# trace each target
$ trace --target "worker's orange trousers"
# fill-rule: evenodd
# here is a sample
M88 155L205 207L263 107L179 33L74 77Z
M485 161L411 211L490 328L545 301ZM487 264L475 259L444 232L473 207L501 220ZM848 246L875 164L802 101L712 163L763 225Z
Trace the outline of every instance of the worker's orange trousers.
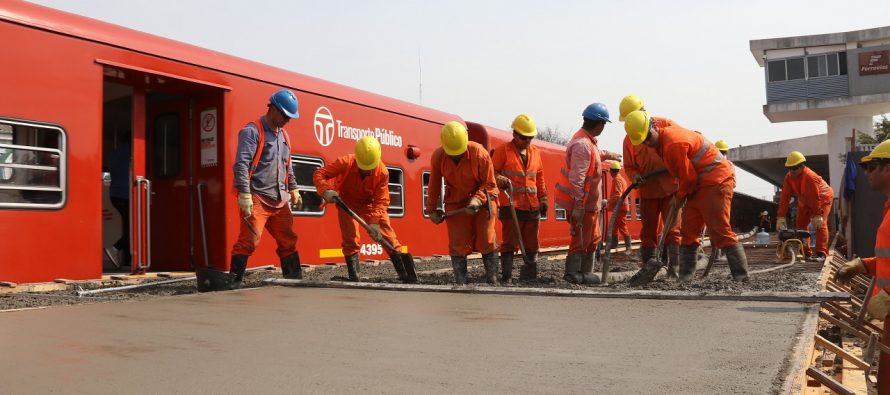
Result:
M259 243L264 229L268 230L277 243L276 253L281 258L289 256L296 252L297 236L293 229L293 217L288 204L280 208L272 208L265 205L254 195L252 213L247 219L256 231L256 236L243 220L239 220L240 224L239 236L233 248L232 255L252 255ZM238 216L243 215L239 209Z
M344 256L349 256L359 253L361 245L360 242L360 225L351 216L341 209L338 209L338 219L341 232L342 241L341 245ZM377 222L380 228L380 232L383 238L389 242L397 251L400 251L401 246L387 216L385 216ZM367 222L370 217L365 213L358 213L358 215Z
M822 207L821 211L808 207L801 207L798 211L796 219L796 228L805 230L808 229L812 216L821 214L824 220L824 223L821 229L815 230L816 241L815 252L820 253L827 257L828 255L828 241L829 235L827 222L830 214L831 204ZM813 255L810 246L810 242L804 243L804 251L807 256Z
M614 240L622 240L631 234L628 232L627 223L627 210L619 210L615 217L614 226L614 231L612 236Z
M699 187L688 199L682 213L681 233L682 237L681 244L685 246L700 246L700 236L705 225L707 226L707 233L712 245L722 249L737 244L737 238L730 225L730 214L733 191L731 179L717 185Z
M641 198L639 207L642 225L640 233L641 247L656 248L658 236L663 228L663 222L669 214L670 208L671 196L661 198ZM665 245L679 245L681 240L680 230L682 221L682 210L678 214L673 226L667 235L665 241Z
M590 253L595 252L597 244L601 236L598 227L598 212L592 211L585 211L580 228L576 227L570 220L570 244L568 253Z
M475 251L485 254L496 251L497 247L496 240L495 221L496 213L483 208L473 215L457 215L449 217L445 220L447 228L449 240L449 254L452 256L465 256Z
M536 253L539 249L539 242L538 238L539 228L539 220L526 221L520 220L518 222L521 233L522 240L527 253ZM503 242L500 247L500 252L516 252L519 248L519 243L516 232L514 223L511 217L505 219L501 219Z

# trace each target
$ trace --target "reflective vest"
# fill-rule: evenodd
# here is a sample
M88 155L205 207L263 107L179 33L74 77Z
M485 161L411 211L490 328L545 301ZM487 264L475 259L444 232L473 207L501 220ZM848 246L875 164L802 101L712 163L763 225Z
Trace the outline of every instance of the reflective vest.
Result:
M609 197L609 205L608 209L611 213L617 204L621 204L621 207L618 212L621 215L625 215L629 209L628 197L626 197L624 201L619 202L619 199L628 185L628 183L624 176L619 172L612 180L612 190Z
M777 213L780 218L786 216L791 196L797 197L798 204L798 208L806 207L821 213L822 207L832 204L833 198L833 192L828 184L817 174L808 167L804 167L802 172L798 177L792 176L790 172L786 173L784 180Z
M508 178L511 182L513 189L513 203L517 210L535 211L539 208L541 199L546 201L546 193L542 161L537 147L529 145L526 151L527 157L527 166L523 164L519 151L512 142L508 142L494 149L492 156L492 161L495 174ZM505 193L500 193L498 198L500 207L507 207L509 203Z
M265 136L265 129L262 122L262 117L257 122L258 136L257 149L251 164L248 170L248 180L251 180L253 174L259 163L264 146ZM283 128L278 130L284 137L285 142L290 150L291 146L287 132ZM288 155L287 160L287 165L286 169L291 169L291 155ZM287 185L287 181L288 171L285 171L283 175L283 181L284 185Z
M662 157L669 172L678 179L679 185L677 196L686 197L702 186L718 185L734 177L734 171L717 148L700 133L677 126L669 126L660 129L658 153Z
M582 129L574 134L566 149L566 160L560 171L559 178L555 186L555 197L556 203L566 210L572 210L576 202L580 202L587 211L598 211L602 194L600 189L601 183L601 161L596 140ZM571 180L570 170L576 161L588 161L589 165L582 179ZM589 145L590 151L589 158L573 158L573 152L577 149L576 145Z
M875 249L875 256L871 258L863 258L862 260L869 274L876 278L876 286L872 291L873 295L879 293L881 289L886 289L890 293L890 216L887 215L890 210L890 200L884 206L883 219L876 236Z
M313 182L319 194L329 189L335 190L346 205L358 213L369 216L374 224L378 219L386 217L390 201L388 185L389 175L388 170L382 162L366 176L362 177L356 162L354 154L348 154L335 159L313 173Z

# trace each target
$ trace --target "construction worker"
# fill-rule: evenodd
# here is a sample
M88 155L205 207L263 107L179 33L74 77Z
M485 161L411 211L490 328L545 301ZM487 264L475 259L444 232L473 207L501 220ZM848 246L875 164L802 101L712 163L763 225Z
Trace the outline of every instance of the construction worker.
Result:
M860 273L875 277L875 287L871 289L872 295L866 308L869 313L873 318L883 320L883 329L881 339L881 343L886 346L890 346L890 294L890 246L890 199L884 205L882 222L877 232L874 251L876 256L868 258L857 258L847 262L843 266L836 274L836 280L843 283L849 282L855 274ZM890 140L881 143L867 156L863 157L860 164L864 171L873 190L878 191L890 197ZM890 354L880 351L877 385L879 394L890 394Z
M726 157L728 156L729 149L729 145L728 144L725 140L721 139L715 142L715 146L725 158Z
M298 210L303 206L291 164L291 145L287 134L283 127L292 119L298 118L298 101L294 93L288 90L280 90L271 96L266 115L240 129L234 167L234 185L238 192L238 203L242 217L239 236L233 247L230 270L236 284L240 285L249 257L259 243L264 227L273 237L278 245L277 250L284 278L299 279L303 276L299 256L296 248L297 236L292 227L293 219L291 208Z
M645 144L633 145L628 135L623 142L624 164L625 174L639 186L640 205L639 210L642 224L640 232L640 254L643 264L654 256L659 232L670 210L671 199L678 188L677 178L666 171L643 181L643 175L667 169L656 149ZM681 213L678 213L677 219L668 232L665 241L667 247L668 273L669 278L677 278L677 271L679 256ZM619 107L621 112L619 120L624 121L626 116L634 111L644 110L644 101L637 96L630 95L623 98ZM661 127L676 126L675 122L667 118L653 116L650 120Z
M777 221L776 228L780 230L787 229L786 216L788 212L790 200L793 195L796 199L797 205L796 221L795 225L797 229L806 229L811 224L816 231L816 255L812 256L812 250L809 243L804 243L804 252L808 258L824 259L828 253L828 231L825 220L829 215L834 196L831 188L821 177L806 166L806 157L798 151L793 151L787 157L785 166L788 170L784 179L777 214Z
M626 250L625 251L626 255L632 256L632 238L627 228L627 222L626 217L629 210L629 205L627 199L621 200L619 199L628 185L628 182L621 173L621 166L619 161L610 161L610 174L612 178L612 186L609 198L608 211L610 214L614 212L616 216L614 220L614 230L611 236L612 244L606 248L616 248L619 236L623 238ZM614 211L617 205L619 211Z
M513 257L519 246L518 239L521 237L527 256L520 271L519 281L534 280L537 276L536 256L539 249L538 234L540 216L547 213L548 201L544 178L544 169L539 150L530 143L538 133L534 120L526 114L519 114L512 123L513 140L495 148L492 154L492 161L498 188L506 193L500 194L498 216L502 224L503 242L500 247L501 281L508 284L512 279ZM511 193L521 235L517 234L510 210L507 192Z
M758 227L762 229L763 232L768 232L770 228L771 222L768 211L764 211L760 213L760 214L758 222Z
M491 160L488 151L480 144L468 141L468 133L464 124L452 120L443 126L440 136L441 147L433 152L431 159L431 175L428 186L427 208L437 207L442 193L441 186L443 178L445 184L444 211L436 210L428 213L432 222L437 224L446 221L449 240L449 252L457 284L467 284L467 256L475 250L482 254L486 280L489 284L497 285L498 262L494 214L496 197L498 193Z
M571 240L565 264L565 281L578 284L593 284L599 282L598 278L592 274L594 255L600 236L597 229L598 215L605 207L607 201L602 198L602 171L601 167L603 159L618 159L611 154L601 155L597 139L604 129L606 123L610 122L609 113L605 105L601 103L592 103L582 113L583 123L580 129L574 134L566 148L565 166L561 168L559 180L556 184L555 198L557 203L570 213L570 230Z
M682 216L679 270L679 281L690 281L696 269L698 247L700 243L700 235L705 225L712 245L721 249L726 256L734 281L744 281L748 280L746 255L730 226L730 215L734 172L716 148L699 133L677 126L658 126L645 111L633 111L625 117L625 129L633 145L646 144L656 149L671 174L678 178L679 187L671 203L674 207L684 207Z
M397 251L387 251L399 279L404 282L409 282L401 252L401 246L391 225L387 211L390 201L388 185L389 181L389 172L381 162L381 145L375 137L365 136L356 141L354 153L342 156L315 171L313 180L319 194L328 203L334 203L338 197L370 226L369 235L373 241L380 243L385 239ZM360 246L359 224L343 209L337 211L342 240L341 247L345 259L349 281L360 282L360 267L359 258Z

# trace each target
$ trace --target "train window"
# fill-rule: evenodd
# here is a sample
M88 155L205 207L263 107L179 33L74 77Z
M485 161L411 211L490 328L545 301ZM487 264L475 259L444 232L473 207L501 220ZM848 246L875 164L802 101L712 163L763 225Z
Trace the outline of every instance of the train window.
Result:
M555 217L556 220L565 221L567 220L567 213L565 209L563 208L558 204L556 204L554 209Z
M635 198L635 202L634 206L635 212L635 217L637 221L640 221L641 219L640 202L640 198Z
M157 116L154 124L153 143L153 162L154 174L157 178L164 179L169 179L177 177L180 173L181 161L181 150L180 123L179 114L175 113L168 113Z
M387 210L389 215L393 217L402 217L405 213L405 204L403 191L404 189L404 179L403 170L397 167L387 166L389 173L389 181L388 186L390 198L390 203Z
M422 174L422 205L423 211L422 215L426 218L429 218L427 206L426 204L428 196L428 185L430 181L431 175L430 171L424 171ZM445 188L444 179L443 177L441 188L442 193L439 200L437 209L444 210L444 194Z
M291 209L292 213L296 215L319 216L323 215L325 210L322 205L323 201L318 194L312 179L315 171L324 166L324 161L318 157L314 157L298 155L293 155L291 162L297 184L297 188L301 196L303 205L299 210Z
M0 208L39 208L50 209L63 207L66 197L66 136L64 130L59 127L14 120L0 120Z

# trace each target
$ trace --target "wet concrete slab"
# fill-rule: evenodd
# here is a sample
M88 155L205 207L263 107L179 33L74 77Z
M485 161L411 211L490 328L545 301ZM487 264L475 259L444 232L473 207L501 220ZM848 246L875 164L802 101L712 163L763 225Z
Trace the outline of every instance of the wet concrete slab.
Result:
M0 314L0 393L399 393L717 393L766 394L778 389L809 305L790 303L584 299L552 297L451 294L269 287L238 292L178 296L141 301L61 307Z

